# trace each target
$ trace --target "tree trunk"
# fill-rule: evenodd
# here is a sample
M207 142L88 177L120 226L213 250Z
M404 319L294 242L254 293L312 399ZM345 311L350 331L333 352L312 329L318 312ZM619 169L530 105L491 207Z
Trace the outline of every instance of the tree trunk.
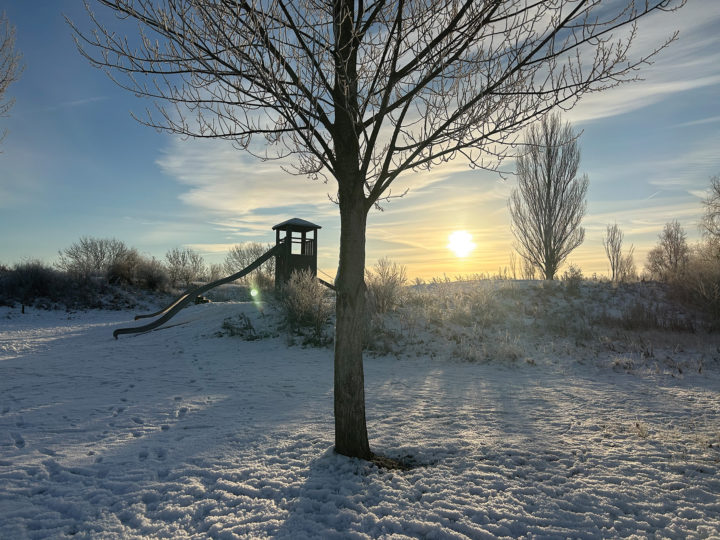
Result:
M339 266L335 284L337 292L334 373L335 451L346 456L368 459L372 457L369 445L366 425L362 350L365 321L366 290L364 278L365 258L366 213L362 182L353 182L354 188L339 191L341 223L341 232Z

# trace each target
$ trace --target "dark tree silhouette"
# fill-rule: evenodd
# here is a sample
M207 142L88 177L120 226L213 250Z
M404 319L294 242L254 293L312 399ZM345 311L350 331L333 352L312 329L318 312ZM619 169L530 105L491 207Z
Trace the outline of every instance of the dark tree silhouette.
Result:
M555 107L570 108L586 92L604 89L636 77L636 70L673 39L674 35L644 56L631 51L638 20L649 14L678 8L684 0L631 0L609 5L599 0L559 0L553 3L528 0L331 0L97 0L91 3L118 15L113 21L87 7L94 28L85 32L73 25L81 52L131 92L155 100L155 106L141 121L151 126L187 136L229 139L240 149L257 152L251 141L265 139L261 157L291 158L296 172L313 178L335 179L341 222L336 311L335 362L335 449L344 455L372 458L366 430L362 353L366 287L364 279L367 214L374 205L391 196L390 185L405 171L427 169L460 157L474 166L494 169L519 130Z
M541 271L545 280L554 280L556 271L569 254L584 241L584 229L579 226L586 209L585 198L589 181L586 176L577 178L580 156L580 151L577 142L577 137L569 123L563 124L559 114L551 114L529 128L525 142L526 150L517 157L518 187L512 192L508 204L512 222L512 231L518 243L518 253L526 260Z

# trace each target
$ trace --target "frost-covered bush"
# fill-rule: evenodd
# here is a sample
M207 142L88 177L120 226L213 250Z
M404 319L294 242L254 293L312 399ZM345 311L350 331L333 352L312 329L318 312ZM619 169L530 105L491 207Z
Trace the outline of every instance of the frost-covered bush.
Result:
M707 239L695 247L691 252L682 279L672 282L672 288L675 295L686 302L696 305L707 314L709 322L709 329L716 330L720 327L720 240L712 239Z
M332 295L327 288L323 285L308 271L294 272L282 291L281 303L286 320L292 329L297 330L308 327L312 332L315 339L322 339L324 327L334 310L334 301Z
M4 305L13 305L17 302L24 304L33 304L36 300L43 299L52 302L64 302L79 292L71 276L50 267L37 260L30 260L15 265L12 269L0 274L0 299Z
M386 313L394 309L401 304L403 297L404 287L407 281L406 272L406 268L403 266L391 261L387 258L381 258L373 268L372 270L367 269L365 279L368 291L368 298L371 311L381 314Z
M125 251L114 258L107 267L106 275L108 283L115 284L132 285L136 284L137 279L136 277L141 258L136 249L130 248Z
M141 257L135 270L135 284L139 287L153 291L163 291L168 288L170 281L168 274L163 264L153 257L149 258Z

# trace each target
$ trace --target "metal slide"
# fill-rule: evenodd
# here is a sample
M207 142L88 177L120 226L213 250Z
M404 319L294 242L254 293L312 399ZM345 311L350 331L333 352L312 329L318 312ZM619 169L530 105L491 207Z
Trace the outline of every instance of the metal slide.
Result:
M142 326L137 327L116 329L113 333L113 337L117 339L119 335L146 332L152 330L165 323L175 315L184 307L190 303L195 301L195 298L216 287L236 280L256 269L270 258L278 253L283 244L278 244L272 248L249 265L238 272L229 276L187 291L170 305L163 309L155 313L135 316L135 320L143 318L150 318L162 315L160 318Z

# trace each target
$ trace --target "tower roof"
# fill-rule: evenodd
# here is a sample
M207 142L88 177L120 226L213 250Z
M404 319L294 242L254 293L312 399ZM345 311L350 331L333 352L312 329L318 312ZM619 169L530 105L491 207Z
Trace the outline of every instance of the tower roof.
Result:
M287 220L272 227L273 230L281 230L285 231L289 230L300 231L305 231L316 230L322 227L305 220L298 218L292 218Z

